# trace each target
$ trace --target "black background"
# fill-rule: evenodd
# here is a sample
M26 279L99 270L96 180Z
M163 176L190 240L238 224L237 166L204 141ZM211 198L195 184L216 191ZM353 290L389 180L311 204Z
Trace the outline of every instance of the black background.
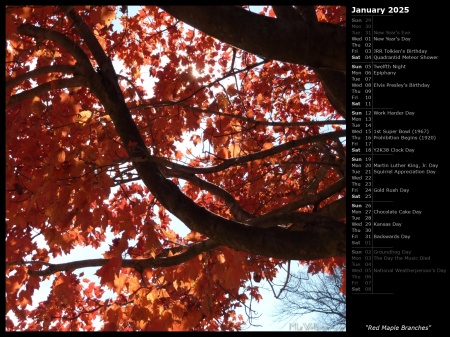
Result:
M405 155L384 156L383 161L402 162L432 162L439 165L436 175L408 175L404 176L384 175L374 175L373 187L393 187L400 186L410 188L411 192L406 197L396 194L395 208L418 209L423 211L421 216L385 216L395 221L401 220L411 237L405 249L413 250L413 255L432 256L431 262L401 263L401 268L426 268L431 266L448 269L448 237L446 228L450 226L447 215L448 201L448 185L445 173L448 169L447 151L444 147L446 135L450 132L446 125L449 112L447 105L448 93L444 93L447 83L448 69L443 62L448 60L447 53L444 49L449 40L448 36L444 9L433 4L423 3L392 3L385 5L379 2L365 2L357 4L347 4L347 78L348 84L347 88L351 88L351 78L349 74L351 67L351 22L353 6L361 8L384 7L386 11L383 17L374 17L373 25L376 30L402 29L410 31L413 39L409 44L400 44L394 48L410 48L428 49L428 55L439 55L438 60L406 61L396 62L407 64L407 70L399 72L391 82L431 83L430 89L397 89L377 88L373 89L374 107L390 106L398 110L411 110L416 112L414 117L381 117L373 116L374 128L396 129L419 128L427 128L438 137L436 141L402 143L388 142L390 147L400 147L409 146L415 148L415 154ZM430 274L396 273L375 274L373 281L375 289L381 289L388 294L357 294L351 292L351 233L349 229L347 240L347 334L358 335L418 335L427 336L438 335L447 330L448 320L448 270L446 274L434 273ZM382 325L401 329L402 325L417 327L428 327L428 330L416 331L384 331ZM387 16L388 6L409 6L409 13ZM347 89L347 113L350 117L351 92ZM380 330L368 330L367 325L378 326ZM388 48L381 43L374 43L375 48ZM351 135L351 124L347 123L348 135ZM347 214L351 214L351 204L348 203ZM395 242L397 251L401 246L402 242ZM374 147L381 146L382 142L375 142ZM375 81L382 82L384 77L378 77ZM350 148L351 140L347 135L347 142ZM350 154L346 166L350 168ZM377 262L377 268L381 267L382 262ZM393 265L386 263L386 268ZM393 48L392 42L388 47ZM351 190L348 184L347 191Z

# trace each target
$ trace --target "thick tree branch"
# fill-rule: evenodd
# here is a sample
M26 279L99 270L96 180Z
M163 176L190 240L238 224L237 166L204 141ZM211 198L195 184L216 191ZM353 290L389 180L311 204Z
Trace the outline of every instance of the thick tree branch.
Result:
M97 63L98 66L104 70L105 74L112 75L117 78L114 71L111 61L104 51L94 34L92 32L91 28L89 27L83 22L81 17L77 15L71 6L59 6L66 14L76 27L80 33L80 35L84 37L84 42L88 47ZM109 69L110 66L113 69Z
M19 34L23 34L28 36L33 37L39 40L50 40L54 42L58 45L62 47L67 51L74 57L76 61L82 64L90 64L90 60L82 49L73 41L69 38L63 34L56 31L45 28L38 27L30 24L26 24L19 26L17 30Z
M345 72L346 66L346 33L345 28L327 23L321 23L312 25L300 20L284 20L271 18L256 14L235 6L168 6L164 5L159 7L180 20L228 44L267 59L305 65L315 68L325 68Z
M346 83L345 72L344 74L330 70L314 68L315 72L321 81L327 96L330 102L339 113L346 119ZM311 24L316 24L318 21L314 6L297 6L296 9L301 15L304 21ZM275 6L274 9L277 14L276 8L283 7L285 6Z
M295 9L294 6L282 6L272 5L272 7L278 19L295 21L296 20L303 20L303 18L300 13L300 12ZM313 10L314 10L314 6L310 6Z
M327 96L330 102L340 115L346 118L346 31L345 27L326 23L319 23L311 17L312 11L304 11L309 20L291 20L292 15L285 15L286 19L281 18L275 19L256 14L235 6L164 6L159 7L182 21L205 33L218 39L223 42L252 53L266 59L306 65L313 69L321 81ZM283 14L278 10L282 16L288 10L283 10Z
M346 117L346 77L345 73L343 73L331 70L314 69L315 72L322 84L325 92L331 104L341 116L345 119Z
M316 215L317 214L332 218L339 221L340 220L346 217L346 197L342 197L336 201L321 208L316 211Z
M309 226L313 226L317 230L320 228L327 230L335 226L339 227L341 223L333 218L324 216L314 213L292 212L294 213L286 213L274 214L269 217L258 217L251 221L252 226L263 228L267 228L292 223L296 224L295 230L303 230Z
M111 60L105 53L97 39L90 28L72 8L67 6L61 6L74 26L79 32L84 42L89 48L99 67L99 71L94 73L90 72L87 76L89 81L89 87L104 106L107 114L113 119L115 127L123 143L128 149L129 155L133 157L146 157L150 155L145 143L129 111L119 85L118 78ZM130 142L136 144L134 147L127 147Z
M296 11L301 15L302 19L306 22L313 23L317 22L317 18L315 8L314 6L293 6ZM273 6L274 10L277 14L277 12L275 8L278 7L282 7L280 6Z

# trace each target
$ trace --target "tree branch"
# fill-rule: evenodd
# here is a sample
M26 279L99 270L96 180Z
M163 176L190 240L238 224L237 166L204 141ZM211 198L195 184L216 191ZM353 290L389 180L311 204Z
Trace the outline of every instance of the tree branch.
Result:
M192 174L189 174L184 172L180 172L176 170L162 170L162 171L166 177L174 177L183 179L190 182L201 189L205 190L218 197L221 198L229 209L233 219L239 222L245 222L255 217L255 216L248 212L244 210L230 193L218 186L210 182L204 180Z
M296 147L307 144L346 136L346 130L340 130L331 132L307 137L306 137L275 146L269 149L238 157L223 160L222 163L214 166L206 167L191 167L171 162L170 160L161 157L149 156L145 158L130 158L135 162L151 162L184 172L194 174L204 174L218 172L230 167L242 164L251 161L271 156Z
M314 6L293 6L296 11L301 15L303 20L306 22L313 23L317 22L317 17L316 13L315 8ZM273 7L274 9L275 11L275 7ZM281 6L276 6L279 7Z
M336 110L346 119L346 81L345 74L339 73L331 70L314 68L314 70L319 79L322 83L326 94L329 100ZM318 21L314 6L296 6L295 10L302 15L303 21L312 24L317 24ZM274 6L277 7L285 7L283 6Z
M76 61L82 64L91 64L89 59L82 49L73 41L69 38L63 34L56 31L45 28L38 27L30 24L26 24L19 26L17 30L19 34L23 34L28 36L33 37L39 40L50 40L62 47L67 51L74 57Z
M346 28L336 25L317 22L317 17L313 21L311 15L312 11L305 11L304 13L308 20L275 19L256 14L235 6L165 6L158 6L180 20L223 42L252 53L266 59L306 65L313 69L321 81L329 101L340 115L346 118Z
M324 200L341 191L346 187L346 182L345 178L341 178L339 181L315 194L306 195L305 197L297 201L292 202L286 205L272 211L268 212L262 215L257 218L253 219L248 223L253 225L253 222L264 221L274 215L284 213L288 213L293 211L299 208L309 205L313 205ZM343 212L345 212L345 205L341 202L335 206L343 209L335 209L332 213L331 210L325 211L321 211L324 213L318 213L324 215L328 212L330 217L339 220L343 218L342 216L338 217L334 216L334 212L339 215Z
M86 85L85 77L81 76L75 76L72 78L65 78L51 81L25 91L23 91L10 97L10 98L6 105L7 107L18 103L35 97L49 92L57 89L61 89L81 86Z
M303 20L303 18L299 12L293 7L295 6L282 6L272 5L272 7L278 19L295 21L296 20ZM314 6L310 6L313 10L314 10Z
M160 257L145 259L122 259L122 268L132 268L141 271L149 268L153 268L175 266L187 261L202 253L216 248L220 246L219 244L211 240L206 240L202 242L193 244L185 251L179 254L169 257ZM39 261L22 261L14 263L10 262L6 264L11 265L40 264L47 266L48 268L44 270L28 270L28 274L31 276L44 276L53 274L59 271L64 271L73 270L90 267L99 267L105 265L109 262L109 259L89 259L87 260L82 260L65 263L55 264ZM168 251L169 249L164 250Z
M265 120L259 121L255 120L255 119L240 115L237 115L215 111L208 109L204 109L197 107L191 106L187 104L182 103L182 101L160 101L156 102L151 102L148 104L143 104L139 107L146 106L150 106L154 108L162 107L172 105L177 105L203 114L223 116L236 119L245 121L256 126L281 126L285 127L306 126L333 125L345 125L347 121L343 120L320 120L316 121L294 122L286 122L264 121Z
M346 247L346 232L344 222L325 231L314 227L309 227L304 230L291 232L279 227L271 228L258 228L223 218L199 206L192 200L183 194L175 184L161 174L157 163L148 161L140 161L136 159L149 157L149 152L132 117L121 92L114 69L111 64L104 69L102 64L99 73L89 79L91 89L103 105L106 113L110 116L123 143L126 147L129 155L133 160L133 164L142 180L154 196L165 208L188 226L191 230L199 232L221 245L226 245L232 249L245 251L254 254L289 260L313 260L329 257L345 255ZM72 9L69 17L85 42L95 39L94 34ZM326 139L331 135L337 138L345 136L345 131L338 131L328 134L320 135L298 140L299 144ZM94 55L96 60L105 60L106 54L94 46L93 54L103 53L103 55ZM127 146L131 140L137 146ZM90 47L93 42L86 44Z
M340 222L335 220L330 217L323 216L315 213L294 212L292 213L286 213L274 214L269 217L257 217L251 221L251 225L256 227L263 228L267 228L290 223L295 224L295 228L290 228L290 230L303 230L309 226L313 226L317 229L321 228L327 230L335 226L340 226Z
M325 23L311 25L301 20L286 20L271 18L253 13L236 6L168 6L164 5L159 7L180 20L228 44L259 56L263 58L298 64L303 64L315 68L327 68L345 72L346 66L346 30L342 27Z
M25 80L35 78L43 74L50 73L60 73L73 74L75 70L75 67L70 65L52 65L50 66L46 66L29 71L15 77L5 82L6 88L10 88L16 86Z

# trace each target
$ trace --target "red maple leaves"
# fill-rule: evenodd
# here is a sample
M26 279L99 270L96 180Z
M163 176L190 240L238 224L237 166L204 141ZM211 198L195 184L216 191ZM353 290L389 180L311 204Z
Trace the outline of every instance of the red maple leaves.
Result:
M322 125L313 124L320 120L338 121L339 116L330 104L314 71L307 66L268 60L230 46L187 25L155 6L142 7L135 13L109 6L54 7L50 6L9 6L6 10L6 104L6 219L6 304L15 321L7 318L7 330L95 330L94 321L99 316L105 330L115 331L208 330L239 330L244 321L235 308L246 305L248 297L261 300L257 285L249 285L248 281L273 280L282 260L262 257L223 245L194 229L184 236L177 233L171 215L161 201L166 195L150 193L152 183L143 184L138 169L144 165L153 165L195 204L218 216L248 225L255 217L288 207L288 211L313 212L332 203L346 192L342 191L312 202L310 198L343 178L336 169L345 155L345 148L334 137L310 143L297 143L303 138L320 135ZM112 243L95 266L99 284L81 278L70 268L36 276L33 272L52 271L51 259L62 254L70 254L76 246L100 247L105 242L108 229L115 235ZM102 53L124 68L116 69L117 81L137 133L124 141L122 124L117 122L103 90L97 89L106 82L98 53ZM339 24L345 15L344 7L322 6L317 8L318 20ZM346 264L343 257L307 261L311 274ZM45 301L33 303L32 298L43 281L52 278L51 292ZM275 18L274 9L267 7L261 13ZM74 18L88 27L87 33L73 23ZM94 37L98 51L90 45L86 36ZM130 261L148 261L150 267L134 264ZM328 126L329 131L343 128L337 123ZM281 223L279 228L288 228L292 223ZM177 199L182 208L187 206L183 199ZM114 294L105 299L107 289ZM135 158L134 153L147 153Z

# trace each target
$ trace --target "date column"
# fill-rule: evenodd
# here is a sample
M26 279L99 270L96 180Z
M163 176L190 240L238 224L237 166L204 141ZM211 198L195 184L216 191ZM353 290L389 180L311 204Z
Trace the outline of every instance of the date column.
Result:
M350 105L351 109L350 120L350 146L351 150L350 161L350 238L351 253L350 262L350 289L352 293L372 293L373 283L372 255L373 251L372 232L373 223L372 204L373 200L372 171L372 126L372 74L372 16L358 16L351 19L351 57L350 66L351 70L350 77Z

